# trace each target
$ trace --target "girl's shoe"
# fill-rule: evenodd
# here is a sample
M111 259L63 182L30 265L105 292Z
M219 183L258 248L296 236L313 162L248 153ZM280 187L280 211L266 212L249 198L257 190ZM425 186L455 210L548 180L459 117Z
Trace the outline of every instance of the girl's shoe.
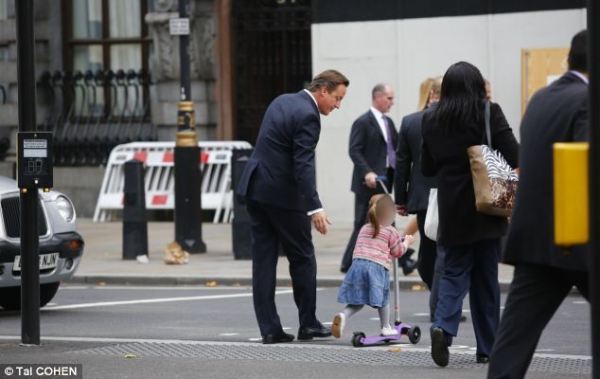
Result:
M338 314L334 316L332 324L332 335L336 338L341 338L345 324L345 318L346 318L344 313L338 313Z
M383 328L382 327L381 334L383 336L394 336L398 334L397 330L388 325Z

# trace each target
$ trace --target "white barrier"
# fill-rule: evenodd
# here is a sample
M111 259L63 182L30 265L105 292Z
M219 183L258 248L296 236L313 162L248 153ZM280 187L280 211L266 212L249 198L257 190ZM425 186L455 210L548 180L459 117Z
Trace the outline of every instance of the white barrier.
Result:
M152 210L167 209L174 210L174 142L135 142L116 146L111 152L104 176L94 214L94 222L102 222L115 220L118 212L123 209L123 199L124 177L123 166L126 161L136 159L144 162L145 170L146 208ZM203 209L215 210L214 223L226 223L231 221L233 213L233 195L231 187L231 150L236 149L248 149L252 147L247 141L215 141L213 142L198 142L202 152L200 157L202 172L201 195Z

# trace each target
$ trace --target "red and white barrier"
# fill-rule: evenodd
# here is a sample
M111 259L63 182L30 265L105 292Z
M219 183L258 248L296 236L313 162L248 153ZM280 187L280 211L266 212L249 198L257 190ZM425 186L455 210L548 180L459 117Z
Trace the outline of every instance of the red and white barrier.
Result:
M174 209L174 142L135 142L117 146L111 152L104 176L94 215L94 222L102 222L115 220L119 210L123 210L123 196L124 178L123 165L127 160L135 159L144 162L145 170L146 205L149 210ZM236 149L248 149L252 147L248 142L240 141L215 141L213 142L199 142L201 153L200 159L202 171L201 195L202 197L202 209L215 210L213 223L226 223L231 221L233 214L233 192L231 188L231 150Z

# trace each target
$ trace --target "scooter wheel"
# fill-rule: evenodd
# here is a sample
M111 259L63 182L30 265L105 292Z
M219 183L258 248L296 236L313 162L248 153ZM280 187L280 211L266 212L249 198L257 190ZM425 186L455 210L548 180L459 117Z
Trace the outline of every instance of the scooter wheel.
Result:
M421 337L421 331L419 327L418 326L414 326L409 329L407 334L410 342L413 344L417 344L420 341Z
M362 339L363 339L367 336L362 332L355 332L352 339L352 345L355 347L359 347L363 346Z

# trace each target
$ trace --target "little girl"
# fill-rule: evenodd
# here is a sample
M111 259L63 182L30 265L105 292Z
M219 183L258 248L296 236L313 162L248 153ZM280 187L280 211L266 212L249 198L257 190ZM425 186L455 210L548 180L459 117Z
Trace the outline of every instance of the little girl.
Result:
M388 336L397 334L396 330L390 326L389 295L389 272L392 262L392 258L402 256L413 240L412 236L408 235L403 238L398 230L392 225L396 214L394 202L389 195L378 194L373 196L369 201L368 223L363 226L358 235L351 266L338 292L338 303L347 304L341 313L335 315L332 325L332 335L338 339L342 335L346 320L367 305L378 310L381 326L381 335Z

